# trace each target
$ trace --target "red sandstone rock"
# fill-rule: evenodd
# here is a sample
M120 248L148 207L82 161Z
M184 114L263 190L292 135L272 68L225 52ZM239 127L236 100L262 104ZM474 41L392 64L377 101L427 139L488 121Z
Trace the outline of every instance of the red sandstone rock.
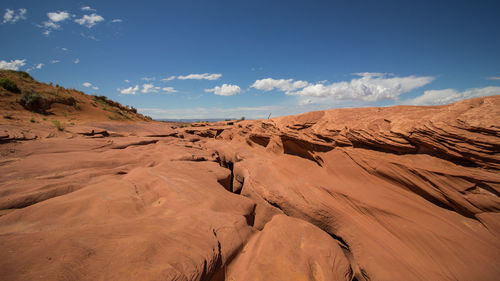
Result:
M497 280L500 273L500 96L467 100L447 106L343 109L314 112L265 120L246 120L229 125L223 122L183 128L166 123L152 122L80 122L60 132L49 124L7 120L0 120L0 256L1 280L353 280Z

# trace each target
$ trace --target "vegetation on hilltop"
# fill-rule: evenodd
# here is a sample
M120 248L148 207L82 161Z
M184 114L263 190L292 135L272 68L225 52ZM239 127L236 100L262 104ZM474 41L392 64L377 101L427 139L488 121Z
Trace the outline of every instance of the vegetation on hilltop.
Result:
M29 74L22 71L4 70L0 70L0 106L7 111L2 114L6 116L12 116L23 110L27 110L36 114L51 115L60 115L65 118L73 120L79 119L86 120L116 120L123 121L127 120L134 121L149 121L153 119L138 113L136 108L122 105L115 101L109 99L105 96L88 95L81 91L74 89L67 89L58 85L49 84L38 82Z

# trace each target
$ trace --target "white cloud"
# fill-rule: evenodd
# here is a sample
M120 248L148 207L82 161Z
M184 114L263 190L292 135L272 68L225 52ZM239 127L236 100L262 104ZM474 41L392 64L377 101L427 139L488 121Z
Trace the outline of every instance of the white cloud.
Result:
M490 76L492 77L487 77L488 80L500 80L500 76Z
M276 89L280 91L287 92L293 91L308 86L309 84L308 82L299 80L300 81L295 81L292 79L280 79L264 78L266 79L256 80L254 84L250 86L259 90L270 91Z
M89 88L92 88L94 90L98 90L99 88L91 83L89 82L86 82L82 83L82 86Z
M15 23L14 18L14 11L9 9L6 9L6 11L3 18L4 18L3 22L2 22L3 24L8 23Z
M362 78L354 79L348 82L346 81L334 83L327 85L319 83L311 84L299 91L295 92L288 92L285 94L311 98L311 102L314 102L314 99L323 101L324 99L337 100L351 100L372 101L385 100L387 99L398 100L400 94L405 93L428 84L434 80L434 77L427 76L387 77L387 74L379 73L356 73Z
M44 35L48 36L54 30L60 29L60 22L64 21L70 17L69 13L65 11L60 11L56 12L51 12L47 13L47 17L50 19L47 21L45 21L40 25L37 26L45 29L43 33Z
M122 94L126 94L135 95L139 89L139 86L137 85L135 85L135 87L130 86L130 87L123 89L118 88L117 90Z
M114 19L110 22L115 23L120 23L124 20L120 19Z
M164 82L170 81L175 79L184 80L216 80L223 76L221 75L223 74L213 73L214 74L208 73L205 73L201 74L190 74L182 76L183 75L177 76L174 75L167 78L164 78L160 80Z
M60 22L65 20L69 18L70 16L71 15L67 12L65 11L61 11L59 12L51 12L47 13L47 15L50 21L55 22Z
M62 47L64 48L61 48L62 51L67 51L69 49Z
M141 80L148 81L153 81L157 78L153 77L144 77L142 78L141 79Z
M394 76L394 74L390 73L371 72L370 72L360 72L356 73L351 73L354 75L364 77L377 77L390 76Z
M36 65L35 67L36 69L40 69L45 65L43 63L40 63Z
M59 60L53 60L49 61L51 64L59 63L61 61Z
M3 24L7 23L11 23L11 24L15 23L20 20L25 20L26 18L27 9L23 8L18 9L17 15L14 10L6 9L6 11L3 17Z
M241 88L238 86L237 85L223 84L221 87L217 86L211 89L205 89L205 92L212 92L216 95L227 96L231 96L241 92Z
M223 76L221 75L223 74L212 73L214 74L207 73L203 73L205 74L191 74L183 76L178 76L175 78L182 80L192 79L199 80L204 80L202 79L209 80L216 80Z
M12 60L9 62L2 60L0 60L0 69L11 70L18 70L19 68L20 67L25 65L26 59L21 59L23 60Z
M73 61L75 63L73 64L78 64L80 61L80 59L78 58Z
M82 9L80 10L87 11L97 11L89 6L84 6L80 8Z
M172 87L165 87L163 88L162 89L162 90L169 93L174 93L179 91L176 90Z
M169 76L171 77L161 79L161 81L165 82L173 80L177 78L177 76Z
M429 90L424 92L424 94L413 99L409 100L403 102L403 104L418 105L437 105L448 104L456 102L465 99L477 97L496 95L500 95L500 87L489 86L489 87L469 89L461 92L459 92L453 89L433 90Z
M50 29L59 29L60 27L60 25L52 21L44 21L46 22L42 22L42 27L46 28L49 34L51 32Z
M73 20L80 25L85 25L86 27L91 28L97 24L98 23L104 20L104 18L97 14L93 13L89 15L84 15L82 18Z
M130 83L130 81L126 79L127 80L123 80L125 81L123 82Z
M160 87L157 87L152 84L144 84L141 86L144 88L140 91L143 93L154 93L152 92L157 93L160 89Z

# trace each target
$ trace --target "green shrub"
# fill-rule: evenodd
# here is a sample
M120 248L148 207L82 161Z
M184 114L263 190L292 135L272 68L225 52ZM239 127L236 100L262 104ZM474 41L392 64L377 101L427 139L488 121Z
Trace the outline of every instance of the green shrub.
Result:
M56 127L59 131L64 131L65 129L65 124L60 122L61 121L56 120L52 120L52 122Z
M22 78L28 79L30 80L34 80L34 78L28 73L24 71L20 71L8 70L9 73L14 74Z
M117 120L121 121L125 119L124 118L117 114L113 114L115 115L107 115L107 117L111 120Z
M117 110L120 111L130 112L136 114L137 114L137 109L133 107L124 106L119 103L109 99L105 96L100 95L100 96L93 95L93 101L100 104L104 107L101 109L112 112L116 112L120 114L126 116L121 112L117 112Z
M25 109L35 112L40 113L46 113L46 109L47 110L50 108L51 104L49 100L35 92L31 90L32 91L25 92L23 93L19 102Z
M7 78L0 78L0 86L1 86L5 89L11 92L18 93L20 93L20 89L18 88L16 83L13 81Z
M74 97L70 96L68 97L59 97L54 100L54 102L63 104L71 106L76 106L78 102Z

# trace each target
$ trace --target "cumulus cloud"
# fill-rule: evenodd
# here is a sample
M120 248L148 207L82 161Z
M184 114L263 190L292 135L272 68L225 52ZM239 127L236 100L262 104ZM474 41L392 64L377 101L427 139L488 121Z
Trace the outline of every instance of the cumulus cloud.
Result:
M60 25L52 21L45 21L47 22L42 22L42 27L47 28L50 34L50 29L59 29L60 27Z
M124 20L120 19L114 19L110 22L115 23L120 23Z
M60 11L58 12L51 12L47 13L47 15L50 21L55 22L60 22L65 20L69 18L70 16L70 14L68 12L64 11Z
M500 80L500 76L490 76L492 77L487 77L488 80Z
M135 85L135 87L130 86L130 87L123 89L118 88L117 90L122 94L135 95L139 89L139 86L137 85Z
M348 100L372 101L387 100L387 99L398 100L400 94L405 93L428 84L434 80L434 77L426 76L388 77L388 74L378 73L357 73L361 78L329 84L315 83L317 84L311 84L296 92L287 92L288 95L295 95L312 99Z
M38 26L46 30L42 33L48 36L54 30L60 29L60 23L64 21L70 17L69 13L65 11L60 11L56 12L51 12L47 13L47 17L50 19L47 21L42 22L42 24Z
M222 74L215 73L211 74L209 73L206 73L202 74L191 74L183 76L178 76L175 78L182 80L194 79L195 80L216 80L223 76L222 75Z
M91 88L95 90L98 90L99 88L91 83L89 82L85 82L81 84L83 85L82 86L89 88Z
M59 60L53 60L49 61L51 64L59 63L61 61Z
M161 79L161 81L165 82L170 81L175 79L184 80L216 80L223 76L221 75L223 74L215 73L205 73L201 74L193 74L174 76L176 75L170 76L171 77Z
M149 84L143 84L142 87L143 87L141 91L143 93L157 93L160 89L160 87L158 87L148 83Z
M394 74L390 73L371 72L370 72L360 72L356 73L351 73L354 75L364 77L377 77L390 76L394 76Z
M169 76L171 77L161 79L161 81L165 82L173 80L177 78L177 76Z
M80 59L78 58L73 61L75 63L73 64L78 64L80 61Z
M84 6L80 8L82 9L80 10L87 11L97 11L89 6Z
M155 79L155 77L144 77L142 78L141 79L141 80L148 81L154 81Z
M130 81L126 79L127 80L123 80L125 81L123 82L130 83Z
M293 91L308 86L309 84L308 82L299 80L300 81L295 81L292 79L280 79L264 78L266 79L257 80L250 86L259 90L270 91L276 89L280 91L287 92Z
M231 96L241 92L241 88L238 86L236 85L224 84L221 86L217 86L211 89L205 89L205 92L212 92L216 95L227 96Z
M176 90L172 87L165 87L163 88L162 89L162 90L168 93L174 93L179 91Z
M39 64L32 65L32 66L26 69L26 72L30 72L36 69L43 69L41 68L45 65L43 63L39 63Z
M27 9L23 8L18 9L17 15L14 10L8 9L7 8L3 18L2 24L9 23L13 24L20 20L25 20L26 18Z
M9 61L9 62L4 60L0 60L0 69L11 70L19 70L19 67L24 66L26 61L26 59L21 59L23 60L13 60Z
M496 95L500 95L500 87L489 86L489 87L480 88L476 88L470 89L460 92L453 89L433 90L429 90L424 92L424 94L413 99L409 100L403 102L403 104L416 105L440 105L453 103L461 100L470 98L487 96Z
M76 19L73 21L81 25L83 25L89 28L91 28L101 21L104 21L104 18L97 14L93 13L89 15L84 15L82 18Z

